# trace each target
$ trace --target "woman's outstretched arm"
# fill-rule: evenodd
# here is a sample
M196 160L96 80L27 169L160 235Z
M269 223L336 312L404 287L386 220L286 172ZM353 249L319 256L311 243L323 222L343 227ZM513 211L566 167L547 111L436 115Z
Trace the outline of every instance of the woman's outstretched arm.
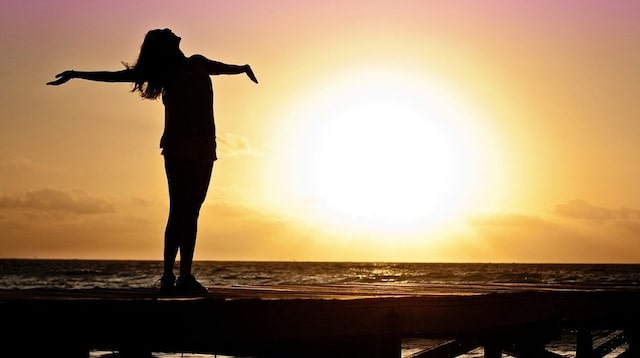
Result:
M80 71L68 70L60 73L55 76L58 79L47 83L47 85L61 85L75 78L87 80L105 82L134 82L137 80L136 73L132 68L119 71Z
M239 65L227 64L220 62L211 60L201 55L192 56L204 62L207 70L210 75L233 74L239 74L246 73L247 75L253 82L258 83L258 81L253 72L251 68L248 64L244 65Z

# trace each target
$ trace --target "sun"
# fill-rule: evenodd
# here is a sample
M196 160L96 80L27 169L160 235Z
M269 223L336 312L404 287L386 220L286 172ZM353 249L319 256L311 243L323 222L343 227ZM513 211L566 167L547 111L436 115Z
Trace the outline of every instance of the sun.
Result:
M333 222L376 229L384 228L394 230L408 229L433 223L463 208L470 198L477 182L477 163L469 117L473 115L466 104L456 97L454 92L436 82L417 79L408 74L378 70L362 72L330 83L305 100L298 117L301 122L293 149L295 161L292 171L295 179L289 189L311 206L316 215Z

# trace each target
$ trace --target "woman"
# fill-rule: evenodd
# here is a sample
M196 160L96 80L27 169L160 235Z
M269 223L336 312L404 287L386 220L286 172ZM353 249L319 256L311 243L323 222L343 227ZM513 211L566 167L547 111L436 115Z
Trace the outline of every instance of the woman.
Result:
M198 282L192 273L192 268L199 212L206 196L216 155L215 126L213 112L213 91L210 75L233 74L246 74L253 82L259 83L249 65L231 65L211 60L201 55L185 56L179 47L181 38L168 29L155 29L146 33L136 64L120 71L97 71L85 72L69 70L56 75L57 80L46 83L50 85L60 85L74 78L105 82L132 82L134 86L132 92L137 92L145 99L155 99L161 96L165 109L165 127L160 143L164 160L169 192L170 206L164 241L164 267L160 288L162 293L206 293L207 289ZM175 279L174 268L178 251L180 252L179 278Z

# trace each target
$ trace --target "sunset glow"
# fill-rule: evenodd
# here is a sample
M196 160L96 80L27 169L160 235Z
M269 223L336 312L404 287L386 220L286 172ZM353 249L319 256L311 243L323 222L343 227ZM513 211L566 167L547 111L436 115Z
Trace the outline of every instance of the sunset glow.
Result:
M416 74L388 71L377 69L347 75L319 88L305 102L298 131L299 136L292 141L291 150L295 154L290 170L300 173L291 184L296 195L311 202L321 215L340 221L347 219L356 226L403 230L412 226L427 224L433 219L439 219L461 209L481 183L481 173L473 171L479 166L472 161L482 159L472 154L473 140L463 128L474 125L468 107L442 84L432 83Z
M152 28L170 28L182 38L181 47L187 55L198 53L222 62L252 65L260 84L235 76L213 76L219 161L215 165L210 189L200 216L196 259L231 260L555 262L640 262L640 169L637 158L640 129L640 45L640 6L638 2L566 1L507 2L498 0L429 2L408 0L319 2L290 0L227 2L112 2L9 0L0 5L0 78L0 257L161 259L162 238L168 207L166 181L158 143L163 129L162 101L146 101L131 93L131 85L73 80L58 88L44 85L62 70L118 70L135 61L144 34Z

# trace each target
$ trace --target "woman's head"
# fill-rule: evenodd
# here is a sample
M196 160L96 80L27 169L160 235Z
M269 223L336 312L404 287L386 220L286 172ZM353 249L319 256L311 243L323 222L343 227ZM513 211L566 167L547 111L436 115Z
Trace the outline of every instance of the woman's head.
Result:
M142 97L153 99L158 97L162 92L167 80L171 78L176 69L179 62L184 56L179 47L181 38L176 35L169 29L156 29L148 31L143 41L137 61L133 67L139 74L140 80L136 82L133 91L139 91Z
M157 29L151 30L146 34L141 47L141 52L157 55L170 55L180 51L179 49L179 45L181 38L176 35L169 29L165 28L166 29Z

